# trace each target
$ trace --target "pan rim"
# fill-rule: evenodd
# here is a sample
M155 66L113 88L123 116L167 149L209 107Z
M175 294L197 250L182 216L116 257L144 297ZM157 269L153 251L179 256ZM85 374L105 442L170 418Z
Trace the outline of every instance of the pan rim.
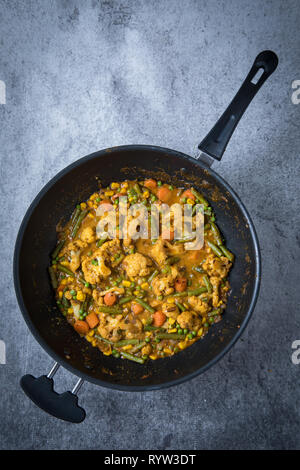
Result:
M233 347L244 331L247 326L252 315L256 304L259 292L261 280L261 257L259 244L257 234L251 218L246 208L235 191L231 187L219 174L195 158L176 150L158 146L138 144L132 144L106 148L87 155L76 160L64 168L48 181L38 193L28 208L21 223L16 240L13 259L13 271L14 285L18 304L26 324L34 337L51 358L64 367L74 375L94 384L103 387L127 392L159 390L183 383L194 378L203 373L224 357L229 350ZM100 157L104 154L132 150L149 150L171 154L178 156L185 160L189 161L210 172L215 179L226 188L240 208L249 226L250 233L253 243L255 255L255 273L254 286L251 301L247 312L239 328L230 341L223 350L205 365L191 373L179 378L159 384L135 386L137 385L125 385L110 383L92 377L69 364L67 360L62 358L53 350L39 333L30 317L22 296L19 274L20 253L23 237L31 216L36 207L42 198L53 185L63 176L73 169L94 158Z

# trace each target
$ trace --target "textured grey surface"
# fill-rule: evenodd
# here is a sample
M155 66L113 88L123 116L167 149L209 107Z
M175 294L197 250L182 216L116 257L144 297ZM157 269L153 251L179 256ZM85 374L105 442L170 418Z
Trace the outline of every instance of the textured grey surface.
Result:
M291 103L292 81L300 78L299 34L300 4L298 0L278 1L239 0L233 1L120 1L24 1L0 0L0 79L6 82L7 105L0 105L1 126L0 141L1 163L1 294L0 337L7 345L7 365L0 365L0 449L156 448L161 449L300 448L300 367L291 363L291 343L300 337L299 303L299 192L300 106ZM252 103L231 141L222 162L213 166L237 191L249 210L257 229L263 256L263 276L260 297L253 317L243 337L223 360L203 375L188 383L163 391L131 394L112 391L85 383L79 398L88 413L86 421L78 427L58 421L39 410L25 397L17 383L23 373L43 374L53 362L31 336L18 309L12 284L12 259L15 237L26 208L43 185L60 170L79 157L102 148L121 144L140 143L160 145L193 154L199 141L208 131L235 93L257 53L268 48L278 52L280 66ZM57 374L57 389L62 392L75 381L66 371Z

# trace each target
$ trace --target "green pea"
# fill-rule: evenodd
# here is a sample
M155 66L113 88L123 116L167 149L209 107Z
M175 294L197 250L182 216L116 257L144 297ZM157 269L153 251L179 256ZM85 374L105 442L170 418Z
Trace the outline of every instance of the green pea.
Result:
M75 290L71 290L70 293L72 296L76 295L76 291Z
M148 337L146 337L145 340L145 342L149 343L150 342L150 338Z
M204 327L208 328L209 327L209 323L205 322L204 325Z
M160 342L160 339L159 338L155 338L155 342L158 343Z
M188 329L184 329L183 332L185 334L189 333L188 332Z
M178 334L182 334L183 332L183 331L180 327L178 330Z
M160 182L159 180L157 183L157 186L161 186L162 184L161 180Z
M148 355L143 355L142 358L143 360L147 360L148 359Z
M90 284L87 282L84 284L86 288L88 288Z
M188 339L191 340L193 339L193 335L191 333L188 335Z

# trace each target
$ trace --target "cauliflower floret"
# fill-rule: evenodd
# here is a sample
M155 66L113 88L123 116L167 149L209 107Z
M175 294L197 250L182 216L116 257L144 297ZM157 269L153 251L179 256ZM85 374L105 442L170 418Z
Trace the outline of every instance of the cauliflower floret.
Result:
M99 306L103 305L103 298L101 294L98 290L94 289L92 293L92 296L95 301Z
M124 269L125 267L126 272L129 277L143 276L147 276L150 272L150 267L152 264L150 260L143 255L139 253L134 253L136 254L131 254L125 257L123 263Z
M123 321L120 322L120 328L122 329L126 339L131 339L135 338L139 339L142 337L143 333L143 324L137 317L137 316L130 313L125 317Z
M154 278L151 285L156 296L164 295L168 295L174 292L174 282L179 273L178 272L178 268L177 270L176 266L171 266L170 273L166 275L159 275Z
M216 276L212 276L210 279L213 289L212 299L213 307L217 307L219 303L220 300L219 295L219 287L221 282L221 278Z
M142 355L147 355L151 354L152 350L152 349L151 345L148 344L142 348Z
M112 259L120 250L120 241L116 239L105 243L98 249L93 252L92 256L88 257L83 257L82 264L82 268L84 275L86 281L92 284L99 283L101 279L107 278L111 274L111 270L106 264L112 264Z
M103 313L99 313L100 324L97 329L99 333L103 338L108 339L114 342L118 341L121 339L121 335L119 332L119 327L122 319L122 315L117 315L116 317L112 317Z
M188 328L187 329L191 330L195 329L199 327L201 323L200 319L194 314L193 313L188 311L184 311L177 317L177 321L182 329Z
M179 310L177 306L175 304L171 304L167 302L166 302L162 304L162 311L168 318L172 318L176 320L179 314Z
M149 255L153 258L153 259L159 266L163 266L167 258L167 252L165 246L165 241L161 239L160 239L151 247Z
M67 246L67 251L69 251L71 260L70 261L70 269L74 272L79 268L80 264L80 258L82 250L88 245L84 242L79 239L69 243Z
M95 233L94 229L92 227L88 226L82 230L80 237L82 241L88 243L92 243L96 240Z
M203 302L199 297L195 296L192 296L188 298L188 302L194 310L202 315L205 315L209 310L210 309L207 302Z
M207 258L203 264L203 269L211 276L218 276L222 278L226 277L232 265L232 264L227 258L223 256L219 258L211 254L207 256Z

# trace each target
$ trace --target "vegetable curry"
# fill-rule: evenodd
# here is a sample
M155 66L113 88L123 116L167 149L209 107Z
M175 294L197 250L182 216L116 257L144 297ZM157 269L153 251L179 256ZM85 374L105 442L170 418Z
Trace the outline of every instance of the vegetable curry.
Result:
M172 355L188 347L205 335L213 324L219 322L226 305L230 287L227 277L235 256L226 248L211 207L201 194L193 188L177 188L152 179L142 181L131 181L115 182L91 195L87 202L83 202L76 207L68 224L58 230L58 243L53 253L49 274L55 292L57 304L62 313L77 332L105 355L128 359L142 364L149 359L153 360ZM152 203L185 204L192 206L192 218L196 216L197 204L202 204L204 216L204 244L200 250L185 250L186 239L176 240L171 228L166 239L162 232L157 239L105 238L98 238L96 228L99 218L97 210L104 203L113 205L119 216L121 196L127 196L127 206L141 202L149 212ZM149 214L149 226L152 221Z

